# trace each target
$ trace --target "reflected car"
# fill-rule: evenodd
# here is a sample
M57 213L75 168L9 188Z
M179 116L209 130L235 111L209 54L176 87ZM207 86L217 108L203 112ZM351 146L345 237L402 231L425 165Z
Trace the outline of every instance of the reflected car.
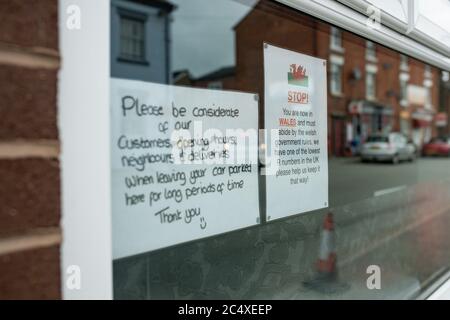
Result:
M416 148L413 143L409 142L407 138L402 133L390 133L388 134L378 134L369 136L365 143L362 145L361 152L361 159L363 162L374 161L388 161L396 164L402 161L414 161L416 157Z
M425 144L423 148L422 153L424 156L445 156L450 157L450 137L446 138L436 138L432 139L429 143Z

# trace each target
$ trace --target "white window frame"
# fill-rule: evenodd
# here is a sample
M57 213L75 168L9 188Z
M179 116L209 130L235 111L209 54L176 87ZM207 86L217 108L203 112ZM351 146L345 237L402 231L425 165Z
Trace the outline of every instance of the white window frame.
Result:
M62 209L62 228L63 232L61 274L61 291L64 299L113 299L112 266L111 216L110 122L109 98L110 94L110 0L59 0L59 28L61 63L58 86L58 124L60 129L61 149ZM82 13L81 28L73 31L66 27L69 6L76 4ZM72 290L66 285L70 275L67 271L70 266L79 266L81 288Z
M60 129L61 149L62 219L63 241L61 249L62 260L61 269L61 288L64 299L112 299L113 295L112 260L110 170L109 86L110 80L110 0L58 0L59 8L59 27L61 66L58 83L58 124ZM333 0L276 0L294 8L376 42L445 70L450 70L450 59L439 50L434 50L382 24L379 30L366 28L367 17L351 8ZM67 28L68 9L70 5L78 5L82 14L82 27L76 31ZM81 289L70 290L66 285L68 275L67 268L73 265L79 266L81 273ZM89 183L86 183L85 177L89 177ZM87 47L91 50L79 50ZM91 154L96 157L86 157ZM91 99L84 99L87 95Z
M119 19L120 23L119 30L119 59L122 59L134 62L146 62L147 59L146 54L146 22L147 16L143 15L119 8ZM141 52L134 54L136 55L124 53L124 36L123 23L127 21L138 24L142 27L142 33L141 35L142 39L128 39L130 41L141 42ZM130 35L127 37L132 38L134 35Z
M367 9L370 4L362 0L275 0L284 4L325 21L342 29L347 30L377 43L381 43L385 46L394 50L428 63L444 70L450 71L450 57L448 54L449 50L445 50L432 45L432 43L425 45L422 40L420 41L410 33L406 34L408 24L397 20L388 18L389 15L382 15L381 23L378 28L371 28L367 26ZM398 24L396 28L392 27L388 21ZM362 2L362 6L356 5ZM352 2L356 6L351 6Z
M450 300L450 279L445 282L435 291L428 297L427 296L427 300Z
M450 36L450 32L435 22L430 20L426 15L424 6L428 5L426 0L401 0L397 1L375 0L337 0L340 2L362 14L368 16L372 14L374 8L379 9L381 21L380 22L387 27L392 29L441 53L445 56L450 57L450 45L447 40ZM442 10L447 8L441 7ZM320 1L312 0L318 2Z

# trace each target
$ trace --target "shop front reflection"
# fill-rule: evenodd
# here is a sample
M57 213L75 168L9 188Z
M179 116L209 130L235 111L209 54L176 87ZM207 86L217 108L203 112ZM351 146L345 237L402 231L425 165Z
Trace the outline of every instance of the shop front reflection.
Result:
M264 127L264 77L263 44L266 43L327 60L328 150L329 156L330 208L199 241L120 260L114 261L114 296L118 299L339 299L350 298L361 299L412 298L417 296L438 270L448 267L450 239L446 231L450 226L450 159L421 158L412 163L364 163L360 161L361 148L371 136L400 133L422 153L422 148L436 136L449 136L447 121L441 122L450 111L450 100L443 99L450 90L450 85L441 81L441 70L410 57L272 1L253 1L251 6L230 0L220 2L220 11L216 5L219 1L194 1L189 5L184 1L172 1L177 6L171 6L168 1L154 1L165 4L157 8L158 16L148 9L148 19L157 19L161 26L147 32L160 35L161 45L150 45L147 52L137 44L128 49L137 53L150 52L156 47L166 48L148 61L150 68L158 68L158 76L136 63L119 61L127 66L127 72L117 66L112 66L112 76L191 87L259 93L260 98L259 126ZM335 258L333 276L324 280L318 274L317 266L323 244L323 225L329 212L333 214L335 243ZM381 271L381 290L367 288L368 266L378 266ZM120 50L111 52L114 60ZM113 19L112 25L122 23ZM205 10L196 10L200 5Z

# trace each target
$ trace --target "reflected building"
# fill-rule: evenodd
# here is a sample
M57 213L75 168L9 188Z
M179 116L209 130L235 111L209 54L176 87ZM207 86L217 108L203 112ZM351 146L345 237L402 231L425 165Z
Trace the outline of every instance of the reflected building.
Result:
M235 89L236 73L236 68L233 66L229 66L227 67L223 67L219 69L204 75L200 77L195 80L195 86L207 88L212 89L222 89L233 90Z
M170 43L171 34L170 30L171 18L171 14L176 7L168 1L164 0L111 0L111 77L130 79L169 84L171 82Z
M270 1L263 0L258 3L243 19L234 26L236 47L236 64L233 77L226 73L220 77L223 71L232 69L222 68L200 78L202 81L193 81L194 85L211 88L232 89L259 93L263 103L264 85L263 42L324 59L328 61L327 78L329 153L336 156L352 155L351 150L356 150L371 134L395 131L403 133L420 147L438 133L434 119L439 105L439 82L440 70L380 45L311 17Z
M436 117L436 121L439 128L439 136L448 137L450 138L450 124L449 120L450 112L450 72L444 70L442 73L440 89L440 106L441 106L439 114Z

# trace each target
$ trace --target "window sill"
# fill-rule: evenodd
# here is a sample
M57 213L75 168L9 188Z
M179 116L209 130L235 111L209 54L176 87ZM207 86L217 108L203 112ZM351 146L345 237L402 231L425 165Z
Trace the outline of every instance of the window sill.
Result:
M141 65L149 66L151 64L148 61L144 60L137 60L126 58L121 57L117 58L117 61L124 63L134 64Z

